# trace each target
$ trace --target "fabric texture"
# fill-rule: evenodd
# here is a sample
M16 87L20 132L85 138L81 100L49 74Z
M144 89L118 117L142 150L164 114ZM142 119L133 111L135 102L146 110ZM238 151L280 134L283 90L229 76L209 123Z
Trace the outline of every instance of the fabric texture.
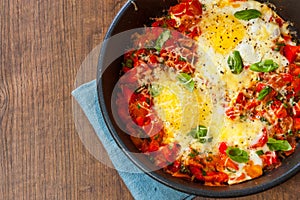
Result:
M98 99L96 81L94 80L84 84L74 90L72 94L78 103L88 119L107 152L113 164L115 169L116 169L134 198L140 200L144 199L159 200L163 200L167 199L172 200L186 200L193 199L195 196L178 191L166 186L150 177L133 164L131 160L127 157L117 145L110 133L105 123L99 106Z

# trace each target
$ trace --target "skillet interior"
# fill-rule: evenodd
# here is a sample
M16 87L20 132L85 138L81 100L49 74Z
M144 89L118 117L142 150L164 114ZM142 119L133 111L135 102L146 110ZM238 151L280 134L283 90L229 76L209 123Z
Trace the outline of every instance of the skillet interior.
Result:
M202 196L213 197L234 197L247 195L263 191L283 182L298 172L300 168L300 149L298 144L295 153L284 161L281 167L266 174L254 180L231 186L217 187L212 187L204 186L184 180L173 177L160 170L148 173L150 176L163 183L178 190ZM119 146L129 157L129 158L143 170L147 171L151 171L152 163L145 157L140 154L135 157L127 152L138 152L130 139L130 137L119 128L112 114L111 100L114 87L119 79L119 75L122 59L120 58L111 63L107 69L101 75L100 70L107 62L106 58L108 54L116 50L116 48L125 48L129 44L125 44L112 47L109 43L102 48L101 54L99 59L97 79L97 87L100 106L109 130ZM114 20L107 33L106 39L116 34L130 29L142 27L150 22L149 17L161 16L163 13L162 11L177 3L177 0L134 0L138 10L135 12L135 6L129 1L122 9ZM300 5L300 1L296 0L269 0L277 7L277 11L283 18L294 22L296 27L300 27L300 12L298 12Z

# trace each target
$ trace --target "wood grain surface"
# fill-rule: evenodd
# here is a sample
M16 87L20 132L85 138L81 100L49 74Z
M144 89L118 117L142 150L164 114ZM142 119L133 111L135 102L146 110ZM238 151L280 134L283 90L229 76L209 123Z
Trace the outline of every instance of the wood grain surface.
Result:
M0 48L1 63L0 74L0 199L60 199L133 199L130 193L116 171L101 163L88 152L82 143L75 128L72 110L72 101L71 92L74 88L75 78L81 64L90 51L101 42L108 27L125 0L0 0L0 25L1 29ZM265 192L239 199L293 200L299 198L300 173L283 184ZM196 199L207 199L198 196Z

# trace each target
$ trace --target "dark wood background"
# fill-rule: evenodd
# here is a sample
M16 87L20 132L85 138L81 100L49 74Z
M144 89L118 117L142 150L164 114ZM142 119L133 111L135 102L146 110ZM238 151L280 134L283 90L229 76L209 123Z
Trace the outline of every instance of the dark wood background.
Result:
M71 92L74 88L74 81L78 70L82 62L92 49L101 42L108 27L117 12L125 2L124 0L0 0L0 25L1 29L0 48L1 63L0 74L0 199L132 199L132 197L115 170L108 167L97 160L87 151L79 138L75 128L72 112L72 101ZM240 199L293 200L299 198L300 173L285 183L265 192ZM199 197L196 199L207 199Z

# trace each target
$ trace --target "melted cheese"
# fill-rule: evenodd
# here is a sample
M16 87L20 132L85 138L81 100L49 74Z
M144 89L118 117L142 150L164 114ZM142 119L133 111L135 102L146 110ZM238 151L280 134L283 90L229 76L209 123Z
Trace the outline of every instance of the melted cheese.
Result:
M201 22L200 26L202 27L202 37L205 37L206 39L214 49L217 53L226 54L233 50L236 46L244 37L246 31L242 23L239 22L233 15L216 13L211 12L209 15L205 16Z
M255 139L258 133L262 132L264 125L261 121L257 120L253 121L247 120L248 121L231 120L227 118L225 118L225 123L224 121L223 127L220 128L220 134L215 138L218 138L219 142L225 141L231 146L236 146L236 144L239 148L246 149L249 147L253 139Z

